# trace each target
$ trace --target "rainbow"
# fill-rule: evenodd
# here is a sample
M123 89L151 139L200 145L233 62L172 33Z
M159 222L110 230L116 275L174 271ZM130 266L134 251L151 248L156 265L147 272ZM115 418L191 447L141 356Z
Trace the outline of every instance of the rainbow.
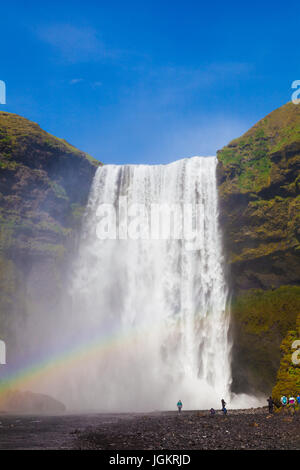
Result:
M51 356L47 356L37 362L24 365L13 371L9 371L4 377L0 375L0 399L5 398L6 394L15 389L23 389L27 387L33 387L45 377L50 378L85 363L87 360L103 358L112 352L116 352L118 349L125 348L132 344L137 337L143 334L143 331L132 328L124 334L115 334L104 337L94 339L87 344L83 343L66 351L61 352Z
M123 332L108 333L104 336L94 338L88 342L82 343L68 349L52 355L44 357L38 361L28 363L18 367L14 370L10 370L5 374L1 375L1 367L0 370L0 400L3 400L8 393L13 390L22 390L35 389L44 378L50 379L55 378L61 374L69 373L72 368L83 366L87 361L103 359L113 353L115 354L120 351L127 350L134 345L136 340L149 335L149 328L147 324L143 324L143 328L139 328L132 327ZM155 326L151 323L151 334L155 334L161 328L160 324ZM177 330L177 325L174 324L174 330Z

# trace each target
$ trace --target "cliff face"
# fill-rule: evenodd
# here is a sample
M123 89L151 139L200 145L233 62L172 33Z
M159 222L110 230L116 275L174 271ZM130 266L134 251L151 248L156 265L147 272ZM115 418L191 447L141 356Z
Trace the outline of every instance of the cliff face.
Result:
M269 114L255 125L243 136L235 140L218 152L219 161L217 171L220 200L221 223L224 230L224 241L230 269L230 279L233 296L232 307L233 365L233 391L260 390L265 393L269 392L274 384L280 359L280 343L289 330L295 329L296 317L300 310L300 106L289 103Z
M87 199L92 179L99 162L64 141L53 136L44 131L36 124L17 115L1 112L0 117L0 337L7 340L8 353L14 346L12 325L16 317L20 324L32 310L49 313L49 305L54 309L64 285L66 261L70 250L74 249L76 236Z
M288 397L292 396L295 397L300 393L300 350L296 350L297 344L296 342L300 340L300 312L299 314L294 329L288 331L280 347L281 353L281 361L277 376L277 381L275 386L272 391L272 396L276 403L280 404L280 398L284 395ZM293 346L291 355L291 345Z

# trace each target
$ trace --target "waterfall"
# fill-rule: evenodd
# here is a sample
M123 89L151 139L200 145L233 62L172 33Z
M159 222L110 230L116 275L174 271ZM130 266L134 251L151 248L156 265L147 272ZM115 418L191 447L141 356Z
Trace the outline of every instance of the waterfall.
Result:
M224 273L221 232L218 222L218 201L216 181L216 157L192 157L166 165L107 165L98 168L93 182L86 212L78 256L73 276L71 317L73 326L68 333L70 341L95 342L95 355L85 357L83 366L75 373L73 389L68 392L74 403L79 395L89 407L109 411L142 411L174 408L179 398L186 409L220 407L220 399L228 396L231 379L228 334L227 288ZM173 237L151 237L145 226L136 230L132 206L143 213L157 235L156 225L149 215L151 208L172 208L171 218L161 214L159 219L163 224L169 219ZM116 216L111 217L117 228L123 226L121 235L115 232L113 225L110 240L99 236L99 225L103 219L102 207L115 209ZM182 225L183 207L187 208L197 229L188 240L176 235ZM126 216L131 224L131 237L127 236L129 227L124 225ZM123 210L118 212L121 203Z

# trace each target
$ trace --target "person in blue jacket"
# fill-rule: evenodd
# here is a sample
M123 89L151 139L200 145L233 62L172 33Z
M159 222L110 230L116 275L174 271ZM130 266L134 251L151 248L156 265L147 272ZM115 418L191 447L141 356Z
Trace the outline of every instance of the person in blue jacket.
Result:
M286 396L282 396L280 402L281 400L281 404L284 406L286 406L288 404L288 400Z
M182 402L180 399L177 404L179 414L181 411L181 409L183 405L182 406Z

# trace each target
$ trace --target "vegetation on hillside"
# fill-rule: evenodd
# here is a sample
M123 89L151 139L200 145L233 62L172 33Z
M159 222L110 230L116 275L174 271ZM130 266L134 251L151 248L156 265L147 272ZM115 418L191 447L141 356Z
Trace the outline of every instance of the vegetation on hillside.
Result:
M218 152L218 159L229 172L235 176L230 179L230 184L225 190L232 192L236 191L244 193L253 192L257 192L270 185L271 181L272 160L272 156L281 151L286 151L289 147L293 147L297 144L298 151L300 151L300 107L291 103L287 103L261 120L242 136L232 141L228 145Z
M41 129L37 124L17 115L4 112L0 112L0 250L8 254L12 249L22 252L58 256L63 253L65 244L73 229L79 226L88 194L91 181L96 168L100 163L63 140L55 137ZM80 184L81 191L77 191Z
M232 326L234 330L235 342L235 351L234 366L238 368L238 364L244 365L242 370L237 370L234 376L235 387L247 382L251 384L253 391L270 391L274 385L280 359L280 345L282 340L289 331L295 328L297 317L300 311L300 286L283 286L274 290L265 290L251 289L234 298L232 305Z
M219 161L217 171L220 200L220 218L224 233L224 241L229 267L233 298L232 314L233 356L233 391L260 390L265 393L270 393L275 381L280 361L280 344L289 331L295 331L296 316L300 311L299 291L300 287L300 106L288 103L262 119L243 135L218 152Z
M299 312L294 329L289 330L281 344L280 348L281 352L281 361L277 376L277 381L272 393L273 399L280 404L280 398L283 396L291 397L290 396L296 397L300 392L300 363L296 363L300 360L300 352L293 348L292 347L295 341L300 341L300 314Z
M98 161L89 155L79 150L65 140L54 136L41 129L39 125L27 119L15 114L6 112L0 112L0 149L1 157L5 156L9 158L13 155L20 154L26 159L26 152L33 142L36 148L40 148L44 150L48 150L62 153L74 158L76 156L87 158L90 162L96 166L100 165ZM39 166L39 162L37 160L34 165Z
M39 315L48 315L51 310L55 312L55 305L63 289L65 274L64 268L70 251L74 248L89 192L92 179L97 167L100 163L63 140L55 137L44 131L36 124L20 116L0 111L0 338L6 341L10 349L10 354L17 353L18 343L11 325L17 322L19 326L34 310Z

